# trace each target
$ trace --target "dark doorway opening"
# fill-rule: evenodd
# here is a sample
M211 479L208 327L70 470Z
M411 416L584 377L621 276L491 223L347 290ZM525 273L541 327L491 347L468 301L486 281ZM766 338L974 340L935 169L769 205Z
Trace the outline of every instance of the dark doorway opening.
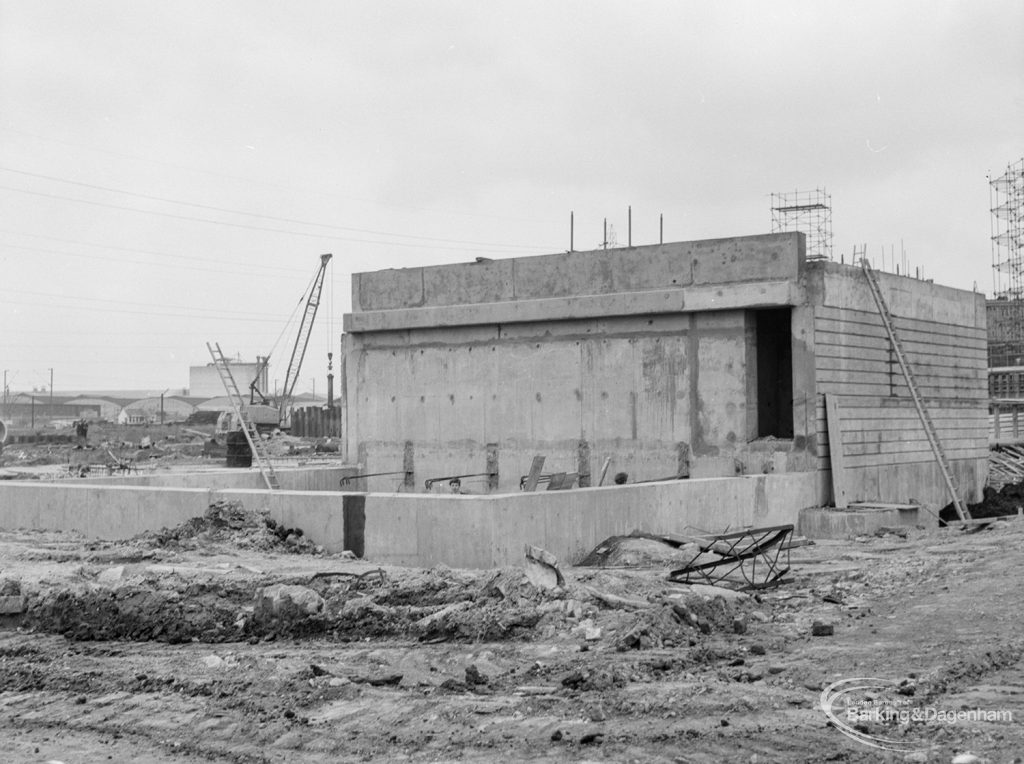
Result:
M757 409L758 437L792 438L793 434L791 308L754 310L756 339L757 375Z

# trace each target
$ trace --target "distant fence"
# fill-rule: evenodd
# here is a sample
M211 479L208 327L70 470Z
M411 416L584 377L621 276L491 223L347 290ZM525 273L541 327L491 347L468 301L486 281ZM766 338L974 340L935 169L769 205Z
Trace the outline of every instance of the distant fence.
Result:
M1019 444L1024 443L1024 399L991 399L990 403L989 426L989 445Z
M291 415L291 424L290 435L302 437L342 437L342 419L340 407L327 408L314 406L294 409Z

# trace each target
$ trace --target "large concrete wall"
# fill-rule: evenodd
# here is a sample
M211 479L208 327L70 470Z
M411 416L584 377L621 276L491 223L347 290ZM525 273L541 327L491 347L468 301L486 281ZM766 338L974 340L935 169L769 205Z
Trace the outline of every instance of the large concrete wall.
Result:
M501 494L485 496L274 491L140 487L0 481L0 529L73 530L95 538L124 539L145 531L174 526L203 513L212 500L240 500L247 508L268 511L279 523L302 528L307 536L334 553L351 547L373 562L418 566L445 565L481 568L522 564L524 544L541 545L566 562L575 562L608 536L639 530L664 533L719 532L745 527L797 523L800 509L820 504L823 489L818 472L643 484L553 492Z
M838 397L844 459L850 501L919 502L941 508L950 499L861 268L829 263L808 264L808 294L813 306L816 391ZM986 476L988 452L988 411L986 309L983 295L880 272L879 280L901 342L965 500L979 501ZM830 448L823 399L819 394L817 412L819 468L829 470Z
M801 444L775 444L773 453L746 446L757 434L753 396L752 308L799 305L803 298L797 281L803 261L803 238L796 233L360 274L353 279L354 314L347 316L343 347L348 458L372 473L401 471L412 460L416 489L429 477L487 472L497 456L498 484L481 477L462 484L475 491L514 491L537 453L546 455L545 471L581 472L584 484L612 456L611 472L627 471L635 481L681 474L705 477L777 470L815 469L806 416L798 427ZM392 490L402 479L389 476L370 481L370 490Z

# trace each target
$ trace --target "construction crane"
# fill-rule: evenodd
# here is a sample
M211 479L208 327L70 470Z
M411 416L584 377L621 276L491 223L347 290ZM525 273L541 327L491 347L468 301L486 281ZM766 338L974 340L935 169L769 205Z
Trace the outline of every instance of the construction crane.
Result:
M290 429L292 405L295 387L298 380L314 322L319 306L327 266L333 255L329 253L320 255L320 264L307 295L305 307L300 322L298 333L290 355L283 387L273 402L257 385L270 361L270 355L265 356L250 385L250 404L245 408L256 426L263 428L275 425L282 429ZM235 429L232 424L218 423L218 431ZM229 398L232 392L228 388Z

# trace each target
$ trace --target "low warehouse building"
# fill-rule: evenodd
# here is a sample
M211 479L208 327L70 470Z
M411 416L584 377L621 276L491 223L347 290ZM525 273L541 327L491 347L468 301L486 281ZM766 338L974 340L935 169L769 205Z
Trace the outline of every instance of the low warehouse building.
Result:
M829 503L832 489L826 395L835 402L832 430L840 432L843 498L850 501L919 502L936 508L949 502L948 494L862 268L805 258L803 234L784 233L354 274L342 345L347 459L366 473L400 473L367 479L370 491L422 490L427 479L463 474L462 488L477 493L516 493L536 454L545 456L544 472L577 473L579 486L597 485L607 461L610 476L627 472L629 482L788 474L785 496L761 496L775 520L783 502L795 518L799 508ZM983 295L880 272L879 283L964 500L979 500L987 468L986 306Z

